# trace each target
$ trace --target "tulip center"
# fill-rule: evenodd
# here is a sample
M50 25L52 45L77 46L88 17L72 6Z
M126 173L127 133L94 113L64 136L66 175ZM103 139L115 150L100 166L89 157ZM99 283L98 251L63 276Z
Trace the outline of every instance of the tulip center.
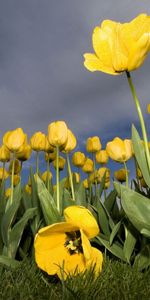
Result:
M80 231L77 231L73 232L66 232L66 243L65 241L64 245L67 249L69 251L70 255L78 253L79 255L79 253L83 253L82 244Z

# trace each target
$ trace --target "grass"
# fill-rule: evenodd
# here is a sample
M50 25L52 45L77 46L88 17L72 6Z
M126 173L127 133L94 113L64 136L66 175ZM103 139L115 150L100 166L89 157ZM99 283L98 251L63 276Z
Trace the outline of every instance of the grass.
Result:
M51 300L49 299L56 300L62 299L69 300L77 299L88 300L109 300L113 299L118 300L150 300L150 269L148 269L144 272L139 272L134 268L124 263L107 259L104 265L103 270L99 277L94 281L92 271L87 273L86 276L80 275L73 277L69 277L65 282L61 282L55 277L51 277L39 270L34 263L31 263L26 260L20 263L20 267L13 270L9 268L1 268L0 293L0 299L3 300Z

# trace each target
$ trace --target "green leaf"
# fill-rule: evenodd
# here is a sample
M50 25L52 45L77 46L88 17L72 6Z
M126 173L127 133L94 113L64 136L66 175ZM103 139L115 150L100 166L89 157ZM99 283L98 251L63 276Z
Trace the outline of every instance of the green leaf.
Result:
M16 260L3 255L0 255L0 264L2 264L9 267L14 268L18 267L20 264L20 262Z
M121 188L121 203L124 210L129 219L136 229L142 233L141 230L146 229L149 231L150 231L150 199L122 185L120 188Z
M24 214L20 220L16 223L10 232L8 248L9 254L11 253L11 257L14 258L15 258L16 253L22 236L24 229L27 224L29 220L33 218L37 212L37 208L29 208Z
M63 197L63 201L62 202L63 206L63 210L67 207L72 205L76 205L76 202L72 200L71 196L68 190L64 188Z
M111 233L109 243L110 241L110 247L112 245L113 241L119 230L122 222L120 221L116 224L115 225Z
M78 185L78 189L76 189L75 194L76 205L86 206L86 196L85 189L82 182Z
M102 243L105 247L107 249L114 255L122 260L126 262L126 259L124 255L123 250L121 247L122 246L120 246L115 243L113 243L110 247L110 245L109 241L103 238L102 238L101 234L100 236L97 236L96 239Z
M57 222L61 220L61 218L60 214L57 209L55 202L53 198L46 188L44 183L43 182L36 173L36 178L38 193L39 199L46 225L49 225Z
M110 236L109 220L109 218L106 212L106 209L105 209L103 204L102 203L98 198L95 202L95 206L98 214L98 220L100 227L100 231L101 229L106 236ZM93 205L92 207L94 208Z
M9 240L9 233L11 229L12 223L14 222L17 211L20 205L21 199L21 187L19 183L14 190L14 192L13 203L8 205L8 208L4 214L2 219L1 226L1 232L4 244L7 246L8 246ZM9 199L8 200L9 202Z
M134 267L135 265L140 271L144 269L149 267L150 265L150 245L145 245L147 246L144 246L140 253L136 256L134 263Z
M145 181L148 186L150 187L150 173L148 167L145 151L144 145L143 145L139 135L133 124L132 127L132 139L133 147L136 159L141 170Z
M106 170L102 178L99 189L99 197L101 197L103 191L105 186L106 172Z
M144 228L145 229L143 229L139 232L146 237L149 238L150 238L150 231Z
M130 262L130 258L134 249L135 245L137 240L136 235L133 229L132 227L131 229L131 225L128 229L126 226L126 238L124 244L123 250L125 257L126 258L128 262Z
M110 213L112 210L116 201L117 193L115 189L114 190L109 193L111 194L109 194L104 202L104 204L108 212Z

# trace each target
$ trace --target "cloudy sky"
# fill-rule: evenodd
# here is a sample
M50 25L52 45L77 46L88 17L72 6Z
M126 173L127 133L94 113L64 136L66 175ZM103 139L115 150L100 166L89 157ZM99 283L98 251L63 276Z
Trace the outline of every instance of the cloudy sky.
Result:
M0 124L1 138L5 131L21 127L30 136L36 131L42 131L46 133L48 124L55 120L65 120L68 125L78 138L79 145L83 143L88 136L99 135L103 143L116 136L124 137L130 137L131 123L138 124L138 119L125 74L116 77L99 72L90 73L83 65L83 53L92 51L92 45L91 38L93 29L105 19L110 19L121 22L128 22L142 12L150 14L149 0L112 0L103 1L99 0L10 0L0 0L0 101L1 105ZM147 104L150 100L149 76L150 64L150 57L148 57L144 65L132 74L133 79L145 116ZM149 122L147 115L145 122Z

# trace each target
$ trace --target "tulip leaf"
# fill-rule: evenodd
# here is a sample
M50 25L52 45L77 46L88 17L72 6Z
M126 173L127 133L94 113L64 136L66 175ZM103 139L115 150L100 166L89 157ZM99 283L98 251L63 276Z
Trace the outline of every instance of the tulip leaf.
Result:
M14 220L18 209L20 205L21 199L21 187L19 183L14 190L14 192L13 203L8 205L8 207L2 218L1 225L1 232L4 244L7 246L8 246L9 238L9 233L11 229L11 226ZM8 200L9 202L9 199Z
M102 178L99 189L99 197L101 197L103 191L105 186L106 174L106 170Z
M111 246L115 237L117 234L119 230L122 223L122 221L120 221L116 224L115 225L110 235L110 240L109 238L110 246Z
M124 244L123 250L125 257L126 258L128 262L130 262L130 258L134 249L136 242L137 241L136 234L131 226L128 229L126 226L126 238Z
M60 214L57 209L55 202L53 198L46 188L45 185L41 179L40 179L38 175L36 175L36 180L37 184L38 194L40 202L41 207L45 221L46 225L49 225L54 223L60 221L61 217Z
M67 207L72 205L76 205L76 202L72 200L70 193L67 189L64 188L63 197L63 201L62 202L63 206L63 210Z
M98 199L95 202L95 206L97 210L98 216L98 222L100 226L100 230L102 230L105 235L108 236L110 235L109 220L109 216L108 216L105 208L102 202Z
M142 270L149 267L150 265L150 245L145 245L138 255L136 257L134 261L134 266L136 266L137 267L139 271L143 271Z
M37 212L37 208L29 208L24 214L20 220L15 224L10 232L8 248L9 254L11 253L11 257L14 258L15 258L16 253L23 233L23 231L29 220L33 218Z
M78 185L78 189L76 189L75 193L75 197L76 205L81 205L86 206L86 196L85 189L82 183L82 182Z
M144 229L150 231L150 199L122 185L121 187L120 185L121 193L121 203L124 210L129 219L136 229L142 233L141 231Z
M110 245L109 241L102 237L101 234L100 235L96 237L96 240L100 241L103 246L107 249L114 255L122 260L126 262L126 259L124 255L123 250L118 244L114 243L110 246Z
M16 260L3 255L0 255L0 264L4 265L8 267L15 268L19 267L20 263L20 262Z
M117 193L115 189L114 190L110 192L106 199L105 198L104 204L106 208L109 213L111 212L115 204L116 200Z
M136 159L143 175L145 181L148 186L150 187L150 173L148 167L145 151L144 146L136 129L133 124L132 127L132 139L133 147Z
M144 228L145 229L143 229L139 232L146 237L149 238L150 238L150 231Z

